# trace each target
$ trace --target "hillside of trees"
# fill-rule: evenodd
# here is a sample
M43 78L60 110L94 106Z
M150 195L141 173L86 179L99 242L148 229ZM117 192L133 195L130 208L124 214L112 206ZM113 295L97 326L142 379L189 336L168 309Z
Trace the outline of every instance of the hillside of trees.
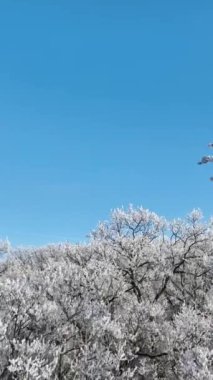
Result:
M130 206L129 209L117 209L113 211L109 222L102 223L91 234L88 244L76 245L68 243L32 249L10 249L7 259L0 263L0 379L7 380L113 380L118 379L155 380L159 379L170 380L213 380L213 221L203 222L201 212L195 209L183 220L168 221L143 208L134 208Z

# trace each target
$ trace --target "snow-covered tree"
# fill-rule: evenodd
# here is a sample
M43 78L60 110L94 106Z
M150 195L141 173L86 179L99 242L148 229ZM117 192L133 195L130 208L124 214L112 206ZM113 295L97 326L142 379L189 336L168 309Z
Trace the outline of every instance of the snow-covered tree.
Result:
M213 156L207 155L209 156L203 156L199 162L198 163L199 165L206 164L210 162L213 162ZM213 143L209 143L208 146L209 148L213 148ZM213 177L210 177L210 180L213 181Z
M145 209L130 206L129 209L116 209L112 214L111 220L100 224L91 234L89 243L84 245L60 244L34 249L11 249L8 259L0 263L0 378L7 380L19 379L28 380L74 380L134 379L138 380L161 379L168 380L183 379L208 380L213 379L213 223L203 223L200 210L194 210L183 220L168 221Z

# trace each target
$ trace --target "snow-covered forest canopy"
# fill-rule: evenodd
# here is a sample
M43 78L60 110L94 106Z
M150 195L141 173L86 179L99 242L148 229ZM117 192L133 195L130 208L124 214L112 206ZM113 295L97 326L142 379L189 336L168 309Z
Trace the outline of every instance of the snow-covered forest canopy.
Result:
M130 206L129 209L115 209L109 222L102 223L91 234L88 244L74 245L69 243L32 249L12 249L7 242L2 249L8 251L8 258L0 263L0 379L43 380L47 379L62 380L94 380L135 379L148 380L161 379L168 380L183 379L208 380L213 379L213 226L211 219L208 223L202 221L202 216L200 210L194 210L183 220L168 221L143 208L134 208Z

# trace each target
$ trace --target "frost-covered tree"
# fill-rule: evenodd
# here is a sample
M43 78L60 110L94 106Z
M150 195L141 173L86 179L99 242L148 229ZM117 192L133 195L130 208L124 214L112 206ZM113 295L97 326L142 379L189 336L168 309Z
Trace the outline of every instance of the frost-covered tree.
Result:
M147 210L130 206L128 210L117 209L112 213L111 221L102 223L91 233L89 243L84 245L74 245L70 244L52 245L37 249L11 249L7 260L0 263L0 378L7 380L19 379L24 380L74 380L134 379L139 380L160 379L169 380L182 379L209 380L213 378L213 226L211 222L203 223L200 210L194 210L183 220L168 221Z
M203 156L201 160L201 161L198 162L199 165L206 164L210 162L213 162L213 156L207 155L209 156ZM209 148L213 148L213 143L209 143L208 146ZM210 180L213 181L213 177L210 177Z

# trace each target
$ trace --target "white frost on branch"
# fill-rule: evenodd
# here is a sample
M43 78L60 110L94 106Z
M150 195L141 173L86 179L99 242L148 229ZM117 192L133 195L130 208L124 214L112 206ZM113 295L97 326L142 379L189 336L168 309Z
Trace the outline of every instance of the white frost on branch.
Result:
M213 162L213 156L209 156L209 155L207 156L203 156L201 160L201 161L198 162L199 165L206 164L210 162ZM213 143L209 143L208 146L209 148L213 148ZM213 181L213 177L210 177L210 181Z
M149 210L130 206L127 210L123 208L114 210L110 221L102 223L91 235L91 239L87 245L61 244L32 249L20 249L0 265L0 378L4 380L16 379L31 380L95 380L163 379L176 380L213 380L213 282L213 240L212 223L203 223L201 210L194 210L183 220L167 221Z
M213 162L213 156L203 156L201 160L201 161L198 162L199 165L204 164L211 162Z

